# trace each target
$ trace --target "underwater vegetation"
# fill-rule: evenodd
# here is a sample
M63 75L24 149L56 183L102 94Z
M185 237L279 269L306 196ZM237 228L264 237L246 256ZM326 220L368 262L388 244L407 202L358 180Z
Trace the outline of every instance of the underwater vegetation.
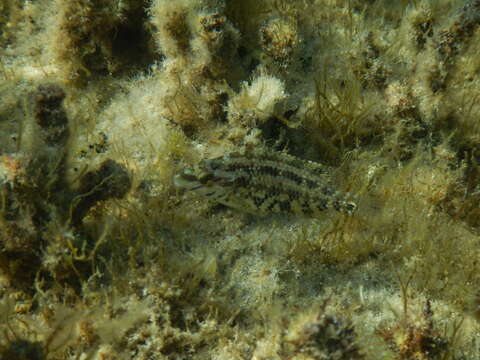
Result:
M113 198L122 198L130 188L131 182L127 169L113 160L105 160L98 169L85 172L78 180L78 189L73 189L65 180L65 159L68 151L69 123L63 104L65 93L59 86L52 84L41 84L31 96L31 112L24 121L19 145L19 152L2 155L2 171L4 175L4 181L1 188L2 204L2 229L1 236L2 248L1 261L5 279L15 283L15 287L27 291L31 291L36 277L45 269L57 281L65 281L72 285L78 280L75 265L81 257L77 252L77 248L85 252L91 252L94 246L93 239L89 238L88 231L83 225L83 220L90 209L100 202ZM40 256L44 246L69 259L53 262ZM69 273L64 267L71 267ZM73 279L68 277L74 275Z
M466 360L480 358L480 128L478 123L480 83L480 0L298 0L155 0L5 1L0 3L0 360L126 359L303 360L334 359ZM200 183L222 191L237 178L236 186L254 199L248 209L239 205L245 197L213 198L174 184L181 173L185 184ZM312 218L297 196L299 185L308 200L315 192L317 175L325 176L325 194L332 200ZM271 154L266 157L233 159L225 154ZM354 202L343 201L342 194L351 194ZM264 197L264 184L272 194Z

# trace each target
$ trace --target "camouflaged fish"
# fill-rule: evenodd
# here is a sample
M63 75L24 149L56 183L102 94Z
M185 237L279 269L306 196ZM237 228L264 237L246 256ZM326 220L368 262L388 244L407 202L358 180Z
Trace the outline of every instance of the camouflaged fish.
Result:
M356 210L356 204L348 200L350 196L346 193L337 192L330 183L329 168L314 162L302 160L284 153L263 151L264 152L230 153L220 157L202 161L194 169L187 169L174 177L174 184L179 188L189 190L228 206L245 212L262 215L270 213L282 213L312 217L319 217L324 210L331 209L351 214Z

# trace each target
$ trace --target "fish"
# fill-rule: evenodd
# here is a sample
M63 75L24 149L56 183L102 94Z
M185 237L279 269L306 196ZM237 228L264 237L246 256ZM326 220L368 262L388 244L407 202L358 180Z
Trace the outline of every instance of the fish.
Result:
M232 208L245 212L257 215L267 215L273 213L281 213L314 218L321 217L325 210L331 209L348 214L353 214L357 208L357 204L349 193L336 190L332 183L331 168L315 162L301 159L283 152L258 150L256 151L232 152L219 157L203 160L194 167L185 169L174 176L173 183L177 188L190 191Z

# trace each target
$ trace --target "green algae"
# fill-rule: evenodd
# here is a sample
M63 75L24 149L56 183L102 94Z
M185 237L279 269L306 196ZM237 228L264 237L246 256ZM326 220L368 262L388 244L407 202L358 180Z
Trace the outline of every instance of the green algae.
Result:
M477 359L480 353L479 244L479 131L478 122L480 2L475 0L361 1L308 0L295 2L274 0L237 2L224 0L80 1L41 0L33 2L11 0L0 6L0 358L11 359L400 359ZM318 220L244 214L173 188L173 175L200 160L255 146L274 149L331 166L338 189L356 194L360 206L353 216L330 213Z

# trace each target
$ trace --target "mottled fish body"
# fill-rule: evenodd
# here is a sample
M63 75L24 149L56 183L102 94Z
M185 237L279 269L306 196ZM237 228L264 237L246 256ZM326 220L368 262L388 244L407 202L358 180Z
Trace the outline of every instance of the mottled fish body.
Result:
M262 215L270 213L282 213L313 217L319 217L324 210L331 209L351 214L356 210L356 204L349 200L349 194L336 191L330 182L330 172L328 168L318 163L303 160L284 153L274 152L252 152L243 154L237 153L230 153L220 157L202 161L194 169L187 169L175 176L174 183L177 187L192 191L228 206L245 212Z

